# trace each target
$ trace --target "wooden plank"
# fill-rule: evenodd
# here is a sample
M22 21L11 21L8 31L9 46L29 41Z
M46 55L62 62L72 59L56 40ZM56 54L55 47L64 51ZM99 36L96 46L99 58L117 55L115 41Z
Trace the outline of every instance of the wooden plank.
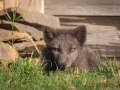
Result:
M28 11L37 12L44 13L44 0L5 0L5 8L16 7L20 6L18 7L20 8Z
M4 8L7 8L14 7L18 6L18 0L5 0Z
M76 6L81 5L87 5L85 4L90 5L95 5L96 4L101 5L105 4L103 5L107 4L105 5L109 4L107 5L118 5L120 1L118 0L51 0L53 1L49 0L45 0L45 4L53 6L54 5L59 5L63 6L68 5L66 6L71 5L78 5Z
M113 46L107 45L96 45L90 44L92 45L88 44L86 45L91 48L97 52L99 56L104 57L118 57L119 59L120 55L120 44L119 46L111 45Z
M78 16L80 17L72 16L58 16L60 19L61 24L61 28L69 29L74 28L75 28L80 25L85 25L87 29L87 40L85 44L91 48L95 50L99 53L100 56L113 57L120 57L120 24L119 26L120 21L120 17L82 17Z
M0 0L0 10L2 10L4 6L3 1L4 0Z
M18 3L21 3L20 6L21 9L24 9L28 11L39 12L44 13L44 0L19 0Z
M89 16L120 16L120 4L119 6L113 5L112 6L106 5L91 5L93 6L89 5L90 6L86 5L82 5L80 6L68 6L70 7L62 6L63 7L59 6L51 6L50 8L45 10L46 15L47 14L56 15L74 15Z
M49 0L46 0L45 3L45 12L46 14L57 15L76 15L91 16L120 16L120 0L51 0L53 1Z

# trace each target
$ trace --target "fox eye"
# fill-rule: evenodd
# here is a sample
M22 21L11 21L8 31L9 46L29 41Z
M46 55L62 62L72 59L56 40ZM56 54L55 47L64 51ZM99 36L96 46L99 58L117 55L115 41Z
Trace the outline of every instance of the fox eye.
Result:
M70 51L73 52L77 49L74 48L70 48Z
M59 52L61 50L58 48L53 48L54 51Z

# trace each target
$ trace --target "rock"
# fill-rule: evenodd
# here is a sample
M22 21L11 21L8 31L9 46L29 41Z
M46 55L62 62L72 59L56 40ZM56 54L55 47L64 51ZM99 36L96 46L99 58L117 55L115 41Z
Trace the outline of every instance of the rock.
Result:
M34 47L33 43L31 42L24 42L20 43L15 43L14 46L15 47L17 51L21 51L25 50L25 49L30 47ZM45 46L45 42L42 40L41 41L37 41L33 42L35 43L35 45L39 46L37 45Z
M31 23L38 24L45 26L50 26L56 28L60 28L60 23L59 18L54 16L43 14L44 13L32 12L26 11L22 9L18 8L17 11L17 15L16 13L17 16L22 15L22 19L27 22ZM16 10L17 7L13 7L15 8L9 8L4 10L8 13L9 13L10 16L12 17L12 15L13 17L12 12ZM0 19L2 20L7 18L4 16L4 12L2 11L0 11Z
M43 35L42 31L40 31L35 28L28 25L26 25L19 23L15 22L13 23L16 30L17 29L19 32L28 33L36 40L40 40L43 39ZM2 26L11 24L11 22L3 20L0 20Z
M35 41L34 43L37 47L40 53L39 54L32 42L28 42L16 43L13 45L20 54L22 58L23 57L27 55L27 56L31 56L32 52L35 57L39 57L41 52L45 45L45 43L42 39L41 41Z
M25 41L30 41L30 39L28 38L26 33L22 33L13 31L3 30L5 29L0 29L0 41L16 40Z
M36 12L32 13L34 12L29 12L27 13L23 16L25 21L32 23L35 23L40 24L46 26L50 26L56 28L60 28L60 25L59 18L54 16L47 15L40 13Z
M10 62L12 62L16 60L19 56L19 55L15 48L10 45L6 43L0 42L0 61L5 65Z

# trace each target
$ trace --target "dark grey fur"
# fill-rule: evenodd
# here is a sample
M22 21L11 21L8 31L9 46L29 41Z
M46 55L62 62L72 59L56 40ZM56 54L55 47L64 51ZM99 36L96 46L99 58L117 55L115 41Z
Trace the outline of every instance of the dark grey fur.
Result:
M56 30L51 27L46 26L43 33L44 33L44 39L46 43L46 46L44 50L43 51L43 55L45 58L43 62L43 65L46 70L56 70L57 68L57 67L62 69L63 71L66 68L72 67L76 67L85 69L89 69L93 66L98 67L98 58L96 54L89 48L87 48L84 44L84 43L86 40L86 27L83 25L71 30Z

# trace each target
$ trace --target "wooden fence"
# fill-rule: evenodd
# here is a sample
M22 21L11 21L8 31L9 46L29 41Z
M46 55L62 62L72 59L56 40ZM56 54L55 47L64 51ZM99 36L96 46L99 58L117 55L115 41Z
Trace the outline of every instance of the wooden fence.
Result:
M3 0L0 0L0 11L3 7Z
M14 7L18 7L18 6L22 9L29 11L38 12L44 13L44 0L0 0L0 7L6 9L4 8Z
M120 16L120 0L45 0L45 12L46 14L57 15L76 15L80 16L78 15L87 16Z

